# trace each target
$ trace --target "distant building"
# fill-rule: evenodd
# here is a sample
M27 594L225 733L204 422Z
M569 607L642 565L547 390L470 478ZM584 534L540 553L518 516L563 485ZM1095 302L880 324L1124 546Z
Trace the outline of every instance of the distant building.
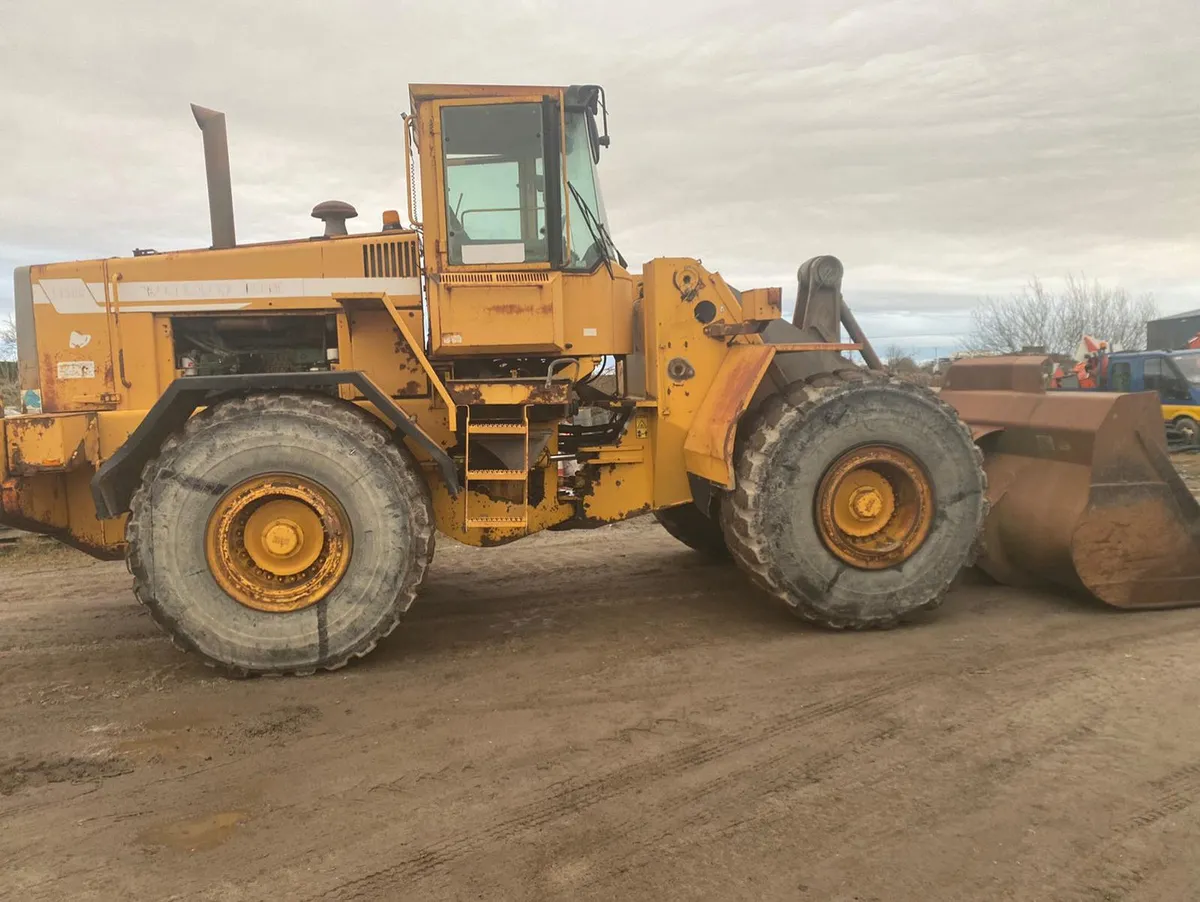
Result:
M1177 350L1187 348L1189 342L1200 330L1200 309L1182 313L1149 321L1147 325L1147 350Z

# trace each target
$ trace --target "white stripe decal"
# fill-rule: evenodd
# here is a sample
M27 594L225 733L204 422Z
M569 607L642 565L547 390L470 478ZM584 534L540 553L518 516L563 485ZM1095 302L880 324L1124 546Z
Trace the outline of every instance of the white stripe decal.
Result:
M85 283L80 279L48 279L32 283L35 304L52 304L58 313L93 313L104 309L104 291L102 283Z
M420 294L420 279L415 277L399 278L346 277L301 279L168 281L154 282L120 282L120 309L129 312L191 312L211 310L237 310L250 306L247 301L280 298L329 298L342 293L385 292L394 296L411 296ZM93 314L104 310L104 283L85 283L80 279L45 279L33 284L35 304L50 304L61 314Z
M57 313L71 315L104 314L103 287L102 283L91 283L85 286L80 280L48 280L42 283L33 283L34 305L52 305ZM199 312L219 310L234 310L246 308L249 303L203 304L180 304L165 305L135 305L127 312ZM47 284L74 282L86 289L82 294L72 289L63 292L62 285ZM99 292L99 300L93 301L89 291Z

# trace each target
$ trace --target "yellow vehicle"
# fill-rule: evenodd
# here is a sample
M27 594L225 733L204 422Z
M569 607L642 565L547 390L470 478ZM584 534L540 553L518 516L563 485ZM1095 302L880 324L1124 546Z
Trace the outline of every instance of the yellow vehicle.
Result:
M127 558L137 596L174 640L232 673L311 673L363 656L395 627L418 593L439 533L470 545L499 545L543 530L591 528L652 511L672 534L693 547L732 556L758 585L806 618L835 628L885 627L941 601L954 576L974 558L988 502L980 452L952 405L932 393L851 364L852 349L878 362L841 298L842 267L834 257L818 257L801 267L795 317L782 320L780 288L735 289L695 259L654 259L633 273L615 247L599 189L596 166L609 142L603 93L598 87L412 86L405 149L410 171L407 227L389 210L371 230L350 235L351 205L334 201L315 207L323 235L237 246L223 115L194 106L205 142L214 246L181 252L135 251L132 257L23 267L15 275L21 407L3 419L1 523L52 535L99 558ZM992 437L1023 435L1017 421L981 428ZM960 386L968 400L989 396L983 383ZM603 371L615 373L615 392L594 384ZM571 476L560 476L559 462L579 464Z

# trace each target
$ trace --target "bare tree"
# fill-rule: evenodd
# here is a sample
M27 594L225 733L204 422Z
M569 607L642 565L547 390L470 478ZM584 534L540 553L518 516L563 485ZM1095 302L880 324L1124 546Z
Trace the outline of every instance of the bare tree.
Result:
M10 314L0 318L0 360L11 360L15 356L16 348L16 330L15 323Z
M5 404L15 408L19 395L16 367L11 361L15 358L16 348L16 334L15 323L10 316L0 316L0 416L2 416Z
M15 357L16 347L16 332L15 325L11 317L0 317L0 416L2 416L6 402L11 408L16 406L19 395L16 365L10 361Z
M919 367L910 353L904 348L897 344L893 343L886 348L884 355L885 365L889 372L896 374L903 374L915 372Z
M1122 287L1108 287L1096 281L1090 283L1081 276L1068 276L1062 292L1054 293L1035 277L1021 293L1004 298L986 298L971 312L972 326L966 341L967 347L975 352L1014 353L1029 347L1040 347L1053 354L1073 354L1084 334L1107 341L1114 347L1131 350L1144 348L1146 322L1157 315L1157 306L1151 294L1134 296Z

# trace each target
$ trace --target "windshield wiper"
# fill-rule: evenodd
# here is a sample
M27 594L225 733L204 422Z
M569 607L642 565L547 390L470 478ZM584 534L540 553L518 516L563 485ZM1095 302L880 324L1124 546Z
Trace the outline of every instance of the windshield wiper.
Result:
M595 245L599 247L607 270L611 279L614 275L609 254L609 244L603 226L587 204L581 194L569 180L568 187L572 195L583 214L583 218Z
M617 259L617 261L623 268L627 268L627 262L617 247L606 224L600 220L598 214L580 200L581 206L583 206L591 217L596 227L605 240L606 244L606 250L610 249Z
M616 247L606 225L597 218L597 225L600 230L602 235L607 239L608 245L615 254L619 263L623 268L627 268L628 264L620 251Z

